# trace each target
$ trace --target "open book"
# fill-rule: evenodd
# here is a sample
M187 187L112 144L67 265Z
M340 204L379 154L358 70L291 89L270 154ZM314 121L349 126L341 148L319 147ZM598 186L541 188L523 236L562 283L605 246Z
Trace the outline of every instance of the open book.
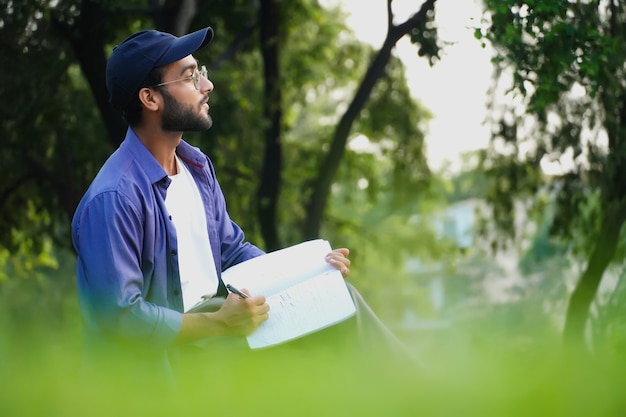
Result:
M223 272L222 277L225 284L230 284L239 289L245 288L253 295L260 294L265 295L270 306L269 319L260 325L255 332L247 337L248 345L253 349L276 345L309 334L345 320L355 314L355 307L343 277L339 271L326 262L325 257L332 249L328 241L319 239L308 241L254 258L236 265Z

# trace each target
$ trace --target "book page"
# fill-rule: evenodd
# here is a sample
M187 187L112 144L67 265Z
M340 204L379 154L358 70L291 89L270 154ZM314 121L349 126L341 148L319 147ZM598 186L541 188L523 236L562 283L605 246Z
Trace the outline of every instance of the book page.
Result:
M225 284L230 284L239 289L246 289L253 295L264 295L270 307L269 319L260 325L254 333L247 337L249 346L254 349L274 345L317 331L346 319L355 313L355 307L341 272L326 262L325 256L332 251L329 241L320 239L308 241L254 258L231 267L221 275Z
M239 289L245 288L249 290L252 295L261 295L270 296L308 278L329 270L335 270L325 261L325 257L332 249L328 241L320 239L316 239L282 249L245 261L230 268L223 272L222 279L225 284L230 284Z
M355 313L355 308L341 273L337 270L329 270L313 278L297 284L286 290L268 297L267 301L270 306L270 317L266 322L262 323L256 331L248 337L248 345L253 349L270 346L288 341L322 329L344 320L351 316Z

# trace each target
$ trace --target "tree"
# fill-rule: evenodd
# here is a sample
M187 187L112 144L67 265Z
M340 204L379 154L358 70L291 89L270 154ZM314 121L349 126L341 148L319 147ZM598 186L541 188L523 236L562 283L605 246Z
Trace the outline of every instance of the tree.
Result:
M495 48L494 62L503 75L512 75L511 91L521 103L497 114L491 149L484 161L484 166L492 178L490 196L494 204L494 220L512 236L512 203L514 199L533 199L536 209L542 210L546 201L543 185L547 184L550 190L547 195L554 196L555 212L549 236L570 242L575 254L587 259L586 266L570 299L564 331L565 341L580 343L583 339L588 312L606 268L613 261L621 239L621 232L626 216L626 186L622 172L626 158L626 79L625 74L626 42L626 8L620 1L506 0L485 0L486 12L483 28L477 30L477 37L492 43ZM548 182L541 170L541 161L563 160L569 157L571 168Z
M327 46L336 42L336 36L343 27L337 20L327 18L315 0L287 3L261 2L259 23L264 81L262 126L264 130L263 162L260 168L261 178L257 194L257 211L261 233L267 249L275 249L284 245L279 235L278 220L279 200L283 178L282 174L284 147L283 134L289 126L284 126L283 115L294 100L301 101L298 97L305 97L312 91L319 90L316 78L321 75L321 83L327 83L328 60L315 60L317 54L328 54L331 50ZM420 45L419 54L425 56L433 62L438 58L439 51L434 20L434 0L423 3L419 12L400 25L393 26L393 16L391 12L391 1L387 2L389 32L385 43L372 62L356 91L354 98L341 118L328 147L325 158L302 184L302 195L307 196L303 232L293 240L318 236L331 185L340 164L343 160L348 138L357 117L366 106L367 100L372 98L373 87L385 76L385 67L390 68L391 52L396 42L407 34L411 34L413 42ZM395 137L387 138L397 142L397 174L422 179L428 175L422 150L423 136L418 127L417 118L408 116L408 120L416 123L408 130L398 129ZM397 73L390 78L397 81L389 82L392 88L385 91L387 95L395 94L405 83L403 76ZM402 103L394 103L401 116L410 115L412 98L402 92L407 104L404 109ZM340 57L353 62L363 48L351 48L352 56L336 53ZM336 69L333 74L337 78L333 86L337 91L345 80ZM296 67L300 72L285 70L290 78L281 77L282 68ZM293 49L300 50L304 38L307 44L305 54L296 54ZM382 125L370 131L377 137L382 133ZM286 84L295 87L296 94L289 94L285 88ZM289 199L286 204L293 207L294 201ZM319 158L315 155L309 155L316 162ZM383 113L388 116L394 113L388 110ZM302 29L316 26L309 32ZM303 62L309 64L311 68L304 68ZM345 61L335 59L341 66ZM385 128L391 126L388 119ZM323 72L316 69L326 67Z
M280 66L279 57L281 52L279 47L280 43L279 27L282 21L279 17L279 6L277 0L260 0L260 35L264 80L264 101L263 110L264 118L267 122L264 128L264 146L265 150L257 201L259 223L267 250L279 249L281 245L278 233L276 213L281 185L282 157L282 106L280 82Z
M382 46L371 62L364 77L347 109L341 117L334 131L330 146L314 184L306 205L307 216L304 228L304 238L312 238L318 235L324 211L332 183L345 151L348 138L352 125L364 107L377 81L381 78L390 59L392 50L399 39L406 35L410 34L412 42L419 45L419 55L427 57L432 64L439 56L439 46L437 42L437 30L434 24L435 8L435 0L428 0L423 2L419 11L404 22L398 25L393 24L392 0L387 0L387 34Z

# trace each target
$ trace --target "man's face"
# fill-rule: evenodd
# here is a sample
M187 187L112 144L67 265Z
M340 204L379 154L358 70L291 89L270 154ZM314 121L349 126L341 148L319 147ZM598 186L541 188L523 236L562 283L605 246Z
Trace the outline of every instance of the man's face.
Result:
M208 112L206 103L207 96L197 103L186 103L179 101L166 90L168 89L162 89L162 93L164 102L164 106L162 116L162 129L166 131L178 132L193 131L201 131L209 129L212 125L212 119Z
M198 63L192 55L188 55L187 57L165 66L162 75L164 81L156 86L163 96L163 104L161 116L161 124L164 131L178 132L193 131L200 131L208 129L212 126L212 119L209 114L209 93L213 91L214 86L207 77L206 70L202 66L202 70L198 67Z

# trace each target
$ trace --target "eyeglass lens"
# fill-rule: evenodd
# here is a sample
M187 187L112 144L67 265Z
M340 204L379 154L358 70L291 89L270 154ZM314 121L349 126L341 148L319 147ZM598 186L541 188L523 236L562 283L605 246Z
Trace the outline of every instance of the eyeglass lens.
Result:
M194 85L196 89L199 89L200 76L205 77L203 78L208 78L208 72L205 66L201 66L199 70L197 69L194 71L192 80L193 78Z

